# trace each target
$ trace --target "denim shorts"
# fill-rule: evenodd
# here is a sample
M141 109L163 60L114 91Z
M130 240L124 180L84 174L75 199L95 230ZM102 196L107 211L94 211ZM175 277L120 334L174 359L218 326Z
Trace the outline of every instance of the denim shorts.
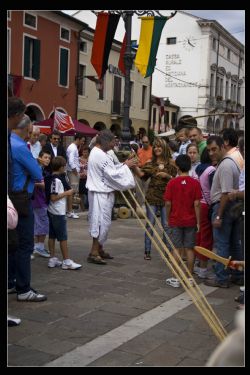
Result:
M48 211L49 221L49 238L53 239L57 239L59 241L63 241L67 240L67 222L66 215L55 215L53 214Z
M176 249L177 248L184 248L193 249L196 243L196 234L197 228L195 227L170 227L169 230L169 235Z

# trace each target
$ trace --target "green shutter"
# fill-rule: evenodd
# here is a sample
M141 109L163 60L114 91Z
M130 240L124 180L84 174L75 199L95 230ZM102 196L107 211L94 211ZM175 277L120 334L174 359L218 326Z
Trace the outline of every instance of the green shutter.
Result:
M34 79L38 80L40 77L40 40L34 39L33 42L34 43L33 46L34 47L33 52L33 64L32 75Z
M60 49L60 85L65 86L67 86L68 82L68 50L64 49Z
M25 36L24 43L24 76L29 77L29 73L30 55L30 41L31 39L29 37Z

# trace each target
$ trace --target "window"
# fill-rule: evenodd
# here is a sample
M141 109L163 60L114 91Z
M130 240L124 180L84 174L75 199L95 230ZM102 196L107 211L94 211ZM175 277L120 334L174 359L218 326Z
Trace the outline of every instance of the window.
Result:
M87 53L87 42L82 39L81 38L80 44L80 48L79 46L80 52Z
M7 19L10 20L11 20L11 11L9 10L7 10Z
M121 84L122 82L121 77L114 75L114 81L113 96L112 109L112 113L115 113L120 114L121 112Z
M213 38L212 45L213 50L217 50L216 49L217 42L215 38Z
M156 122L156 109L154 106L153 111L153 126L155 126Z
M164 114L164 124L169 125L169 111L165 111Z
M146 109L146 102L147 90L147 86L143 85L142 88L142 102L141 109Z
M34 29L37 29L37 18L36 16L29 13L26 13L25 11L24 16L24 25Z
M70 41L70 30L64 27L61 27L60 30L60 39L68 42Z
M226 82L225 97L226 100L229 99L229 83L227 80Z
M29 77L34 79L37 80L40 78L40 40L25 36L24 39L24 70L23 74L25 77Z
M230 60L231 54L230 48L229 50L228 48L227 55L227 59Z
M216 97L220 95L220 79L218 76L216 79Z
M68 86L68 77L69 59L69 50L65 48L61 48L60 46L60 52L59 71L59 85L64 86Z
M230 97L231 101L233 101L233 84L231 84L231 88Z
M240 68L243 68L243 58L239 58L239 64Z
M223 98L223 78L220 78L220 88L219 92L221 97Z
M100 90L98 90L99 94L99 95L98 99L100 100L104 100L104 96L105 82L105 78L103 78L103 83L100 88Z
M240 103L241 101L241 96L240 98L241 92L241 88L242 87L238 86L237 100L237 103Z
M177 44L176 43L177 38L175 37L170 37L172 38L167 38L167 45L173 44Z
M213 97L214 95L213 96L214 92L214 74L211 74L210 83L210 97Z
M175 127L177 123L177 122L176 119L177 121L176 112L172 112L171 123L173 127Z
M80 95L85 96L86 94L86 77L85 79L86 71L86 66L80 64L79 67L78 85L78 95Z

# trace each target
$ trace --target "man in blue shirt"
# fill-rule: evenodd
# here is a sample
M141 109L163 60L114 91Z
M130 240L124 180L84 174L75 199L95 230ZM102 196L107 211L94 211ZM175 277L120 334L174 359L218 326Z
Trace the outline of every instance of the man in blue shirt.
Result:
M29 215L24 217L24 216L19 215L17 229L19 240L19 245L15 254L9 254L9 260L8 264L9 268L9 289L16 289L18 301L31 301L38 302L46 300L46 296L38 293L32 289L30 285L31 275L31 270L30 257L34 248L34 220L33 211L31 203L31 198L34 188L35 181L39 181L43 179L41 168L37 162L33 157L25 142L28 138L29 131L32 126L30 119L26 114L16 128L12 130L11 138L12 162L12 191L18 191L23 189L27 176L29 177L29 181L27 189L30 196Z

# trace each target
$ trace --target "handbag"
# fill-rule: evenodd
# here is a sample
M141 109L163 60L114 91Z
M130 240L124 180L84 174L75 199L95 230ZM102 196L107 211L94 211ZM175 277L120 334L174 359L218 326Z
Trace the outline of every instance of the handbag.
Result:
M30 200L30 196L27 190L27 188L29 181L30 178L31 177L27 176L25 184L22 191L11 191L9 194L9 196L14 206L17 211L19 216L26 217L29 215Z

